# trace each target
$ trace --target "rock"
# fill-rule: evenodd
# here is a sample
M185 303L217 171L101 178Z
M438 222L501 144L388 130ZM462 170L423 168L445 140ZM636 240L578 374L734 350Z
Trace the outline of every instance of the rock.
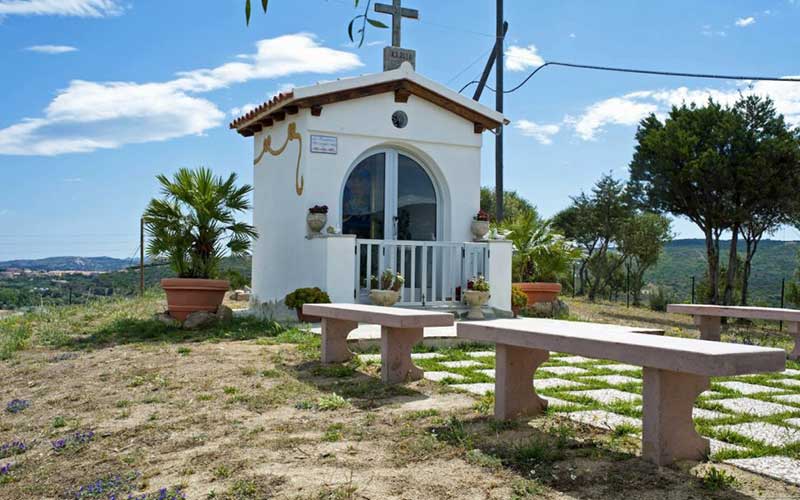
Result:
M167 326L177 328L181 327L181 322L169 315L169 314L165 312L163 313L155 314L154 319L161 322Z
M209 326L217 322L217 314L205 311L197 311L189 314L183 324L183 328L191 330Z
M232 321L233 317L233 313L232 309L224 305L220 305L216 313L216 318L221 322L228 322Z

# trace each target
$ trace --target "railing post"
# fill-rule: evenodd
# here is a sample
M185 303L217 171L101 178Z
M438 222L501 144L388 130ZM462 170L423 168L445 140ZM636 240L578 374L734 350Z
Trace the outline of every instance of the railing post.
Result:
M507 312L511 312L511 277L512 245L511 241L505 240L490 240L486 246L486 272L490 287L490 296L489 305L494 308L501 311Z

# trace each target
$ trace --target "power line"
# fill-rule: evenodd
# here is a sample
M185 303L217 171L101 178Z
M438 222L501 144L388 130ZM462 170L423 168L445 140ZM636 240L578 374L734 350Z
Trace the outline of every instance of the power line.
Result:
M494 49L490 48L480 55L471 63L448 80L447 79L446 85L448 85L453 81L460 77L463 74L482 60Z
M678 72L673 71L653 70L580 64L549 61L537 67L519 84L511 89L503 91L507 94L515 92L525 85L538 71L548 66L557 66L573 68L603 71L640 74L664 76L728 80L761 81L786 82L800 82L800 78L788 78L757 76L725 75L721 74ZM480 82L473 80L459 90L459 94L472 85ZM497 91L487 85L486 88L493 92Z

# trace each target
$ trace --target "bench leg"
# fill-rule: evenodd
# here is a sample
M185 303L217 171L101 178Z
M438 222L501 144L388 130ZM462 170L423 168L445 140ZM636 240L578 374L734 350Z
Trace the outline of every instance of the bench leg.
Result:
M789 333L794 339L794 345L793 350L786 356L791 360L800 361L800 323L794 322L787 323L787 328Z
M521 416L534 416L543 413L547 407L547 401L537 395L532 383L536 369L549 359L549 351L497 344L496 347L495 418L502 420L512 419Z
M694 426L692 415L694 402L699 394L710 387L709 377L643 367L643 457L660 466L669 464L677 460L704 460L710 452L709 440L698 435Z
M353 353L348 349L347 342L347 337L350 332L358 327L358 322L322 318L321 359L322 363L340 363L348 361L354 357Z
M715 316L695 316L694 320L696 326L698 326L700 333L700 338L703 340L716 341L720 341L721 337L721 317Z
M407 380L412 381L422 379L424 371L413 364L411 353L413 346L423 339L423 328L397 328L381 327L381 344L382 366L381 373L383 382L389 384L401 383Z

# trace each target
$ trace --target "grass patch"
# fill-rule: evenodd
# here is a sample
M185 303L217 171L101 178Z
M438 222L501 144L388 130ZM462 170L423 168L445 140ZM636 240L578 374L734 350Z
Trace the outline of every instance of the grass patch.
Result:
M712 467L711 466L700 479L702 488L709 491L716 491L730 489L737 486L739 483L735 477L723 470Z

